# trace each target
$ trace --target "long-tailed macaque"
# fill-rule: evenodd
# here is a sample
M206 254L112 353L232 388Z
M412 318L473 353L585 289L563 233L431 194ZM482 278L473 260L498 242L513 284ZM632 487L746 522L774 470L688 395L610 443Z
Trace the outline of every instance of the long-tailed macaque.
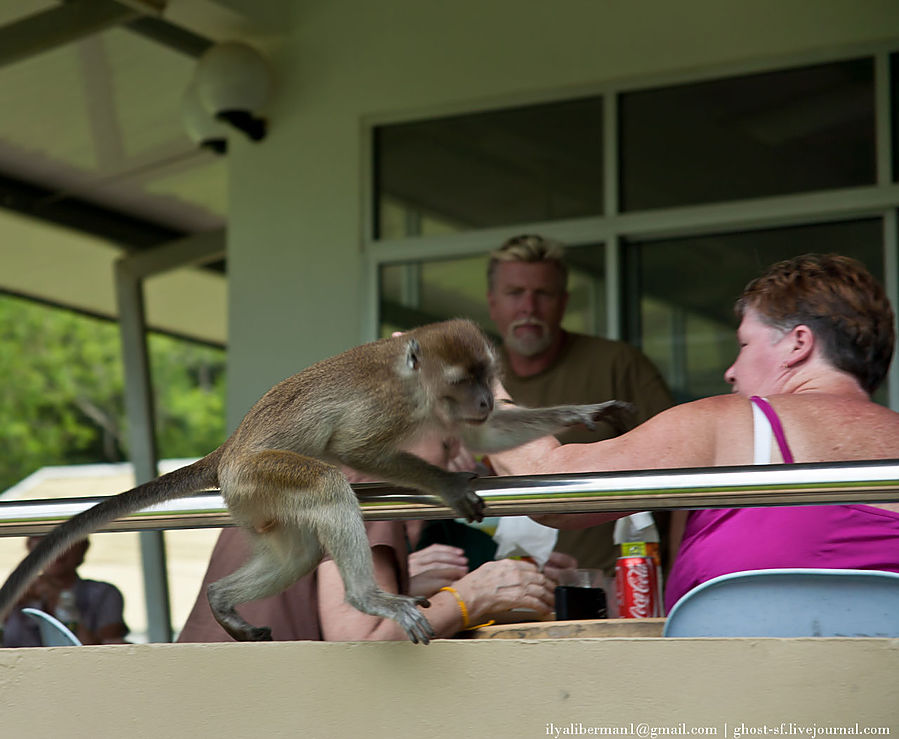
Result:
M579 423L591 426L602 416L614 421L627 405L613 401L604 404L533 409L504 405L495 410L492 386L497 370L492 346L476 325L463 319L420 327L405 334L369 343L322 361L274 386L255 404L232 435L219 448L197 462L108 499L58 526L23 560L0 589L0 618L4 617L39 571L63 549L110 521L155 504L218 486L234 521L248 530L254 542L254 553L243 567L209 586L207 594L213 614L222 627L237 640L271 640L270 629L249 624L235 611L235 605L278 593L314 568L327 550L338 567L345 585L347 601L361 611L398 622L413 642L427 643L433 631L417 605L428 605L425 599L385 593L375 584L370 550L356 496L335 464L342 464L375 477L435 494L462 517L472 520L483 518L484 501L470 490L471 474L444 470L397 448L401 443L431 430L459 438L473 451L500 451Z

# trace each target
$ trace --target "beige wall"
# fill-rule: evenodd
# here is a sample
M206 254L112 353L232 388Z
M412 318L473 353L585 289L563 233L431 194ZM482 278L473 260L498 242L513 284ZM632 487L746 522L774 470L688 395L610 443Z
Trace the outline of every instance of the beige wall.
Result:
M522 3L518 0L461 0L451 3L392 0L370 4L354 0L296 3L294 25L271 48L278 89L270 110L271 134L261 145L235 139L229 159L231 191L229 249L229 421L232 427L256 398L274 382L320 358L364 340L362 322L364 274L361 252L365 164L362 144L366 121L376 117L463 110L481 104L505 104L582 91L603 82L699 70L724 72L727 66L899 37L899 4L893 0L816 0L812 2L765 0L746 2L643 0L639 2L570 0L548 3ZM254 2L229 0L254 15Z
M511 737L549 737L548 726L616 727L644 723L650 727L715 728L715 737L734 739L733 728L790 725L889 727L893 736L899 729L899 640L874 639L736 640L619 639L575 640L435 642L427 648L404 643L337 644L305 643L146 646L0 650L0 703L4 736L177 737Z

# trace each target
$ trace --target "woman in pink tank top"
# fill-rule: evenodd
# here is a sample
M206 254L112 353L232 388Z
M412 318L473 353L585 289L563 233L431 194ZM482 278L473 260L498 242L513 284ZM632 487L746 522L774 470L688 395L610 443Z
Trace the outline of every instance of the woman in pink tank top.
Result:
M810 254L777 263L747 286L737 303L739 353L724 375L734 394L702 399L666 410L620 438L584 445L560 445L551 437L490 458L500 474L518 474L860 460L899 458L899 414L872 402L870 396L886 376L894 347L893 314L883 289L860 262L846 257ZM879 504L690 511L686 515L680 547L668 580L666 604L669 609L686 591L712 577L741 570L777 567L832 567L899 571L899 505ZM615 518L623 514L556 514L538 517L541 522L561 528L579 528Z

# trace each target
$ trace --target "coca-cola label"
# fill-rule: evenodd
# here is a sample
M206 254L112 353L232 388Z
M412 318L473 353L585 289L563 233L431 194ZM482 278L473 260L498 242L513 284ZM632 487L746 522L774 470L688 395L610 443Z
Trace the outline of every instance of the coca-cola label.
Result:
M655 561L648 557L621 557L616 564L616 581L619 610L619 618L647 618L659 615L661 611L658 601L658 587L656 581Z

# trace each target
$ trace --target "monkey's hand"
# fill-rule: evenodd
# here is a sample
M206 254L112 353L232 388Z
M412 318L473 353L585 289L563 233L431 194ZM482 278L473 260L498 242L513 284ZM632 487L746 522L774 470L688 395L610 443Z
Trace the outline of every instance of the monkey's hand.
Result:
M485 504L482 499L471 490L471 480L477 475L466 471L453 472L443 469L407 452L401 451L392 454L383 453L375 459L348 456L341 461L354 469L365 469L369 474L422 490L437 496L459 516L471 521L479 521L483 520Z
M470 522L483 520L485 507L483 499L471 490L470 482L478 475L468 472L455 472L447 474L447 483L441 487L440 496L457 514Z
M583 424L592 431L600 420L610 423L619 433L627 430L632 408L631 404L614 400L599 404L565 405L542 408L528 408L509 403L498 404L486 422L479 425L463 425L460 429L461 438L467 447L478 452L491 453L507 450L541 437L557 433L569 427Z
M577 423L582 423L591 431L596 429L597 422L604 421L609 424L619 433L623 433L628 430L634 417L634 407L631 403L615 400L611 400L603 403L578 406L572 406L573 425Z

